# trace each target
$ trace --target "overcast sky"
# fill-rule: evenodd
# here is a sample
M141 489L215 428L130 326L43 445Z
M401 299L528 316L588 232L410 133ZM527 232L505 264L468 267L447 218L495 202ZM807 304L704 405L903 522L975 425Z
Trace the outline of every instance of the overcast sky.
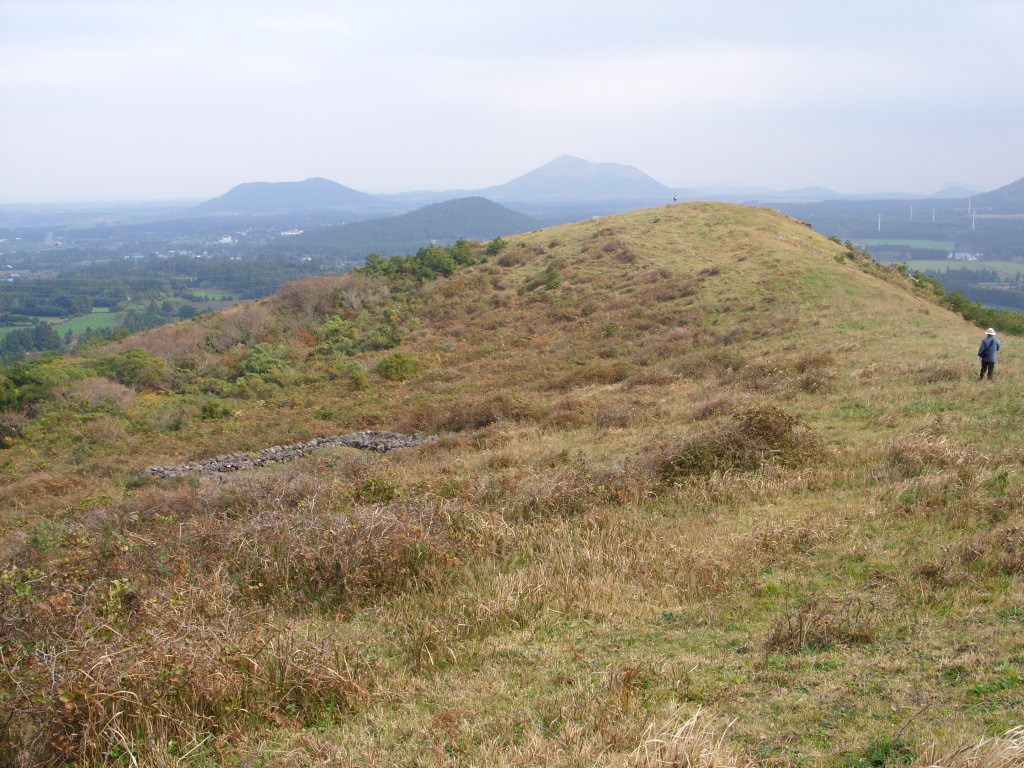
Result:
M759 185L782 189L818 185L848 193L887 191L930 193L956 182L991 190L1024 176L1024 1L1015 0L414 0L0 0L0 202L209 198L247 181L294 181L318 175L365 192L472 189L501 184L563 154L635 166L668 186Z

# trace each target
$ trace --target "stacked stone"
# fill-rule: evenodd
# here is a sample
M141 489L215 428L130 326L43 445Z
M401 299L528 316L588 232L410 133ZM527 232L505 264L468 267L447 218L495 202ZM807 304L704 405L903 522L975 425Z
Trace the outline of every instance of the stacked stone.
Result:
M304 457L324 448L342 446L382 453L398 449L414 447L436 440L437 436L426 436L418 433L410 435L384 431L365 431L343 435L313 439L308 442L274 446L255 452L239 452L174 466L150 466L141 473L167 479L172 479L197 473L207 475L250 469L289 461Z

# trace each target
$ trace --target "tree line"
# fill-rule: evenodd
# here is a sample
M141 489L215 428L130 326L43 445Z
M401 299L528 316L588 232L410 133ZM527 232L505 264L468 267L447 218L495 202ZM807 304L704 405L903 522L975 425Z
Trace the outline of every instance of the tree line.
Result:
M1024 278L1019 270L1013 277L1005 277L995 270L960 268L941 271L927 270L923 273L938 281L948 293L957 292L968 300L992 307L1024 311Z

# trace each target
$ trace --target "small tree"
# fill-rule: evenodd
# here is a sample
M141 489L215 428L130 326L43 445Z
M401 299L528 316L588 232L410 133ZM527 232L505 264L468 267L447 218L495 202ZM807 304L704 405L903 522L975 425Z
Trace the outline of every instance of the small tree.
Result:
M489 255L497 255L508 247L508 242L503 238L499 236L490 241L486 247L486 253Z

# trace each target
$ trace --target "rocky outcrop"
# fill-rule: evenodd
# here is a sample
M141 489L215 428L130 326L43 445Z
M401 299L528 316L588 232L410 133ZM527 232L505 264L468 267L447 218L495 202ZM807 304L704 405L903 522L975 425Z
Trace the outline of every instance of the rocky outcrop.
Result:
M398 449L414 447L436 440L437 436L426 436L419 434L408 435L384 431L366 431L344 435L313 439L307 442L269 447L256 452L240 452L174 466L150 466L141 474L171 479L194 474L212 475L267 466L302 458L324 448L343 446L382 453Z

